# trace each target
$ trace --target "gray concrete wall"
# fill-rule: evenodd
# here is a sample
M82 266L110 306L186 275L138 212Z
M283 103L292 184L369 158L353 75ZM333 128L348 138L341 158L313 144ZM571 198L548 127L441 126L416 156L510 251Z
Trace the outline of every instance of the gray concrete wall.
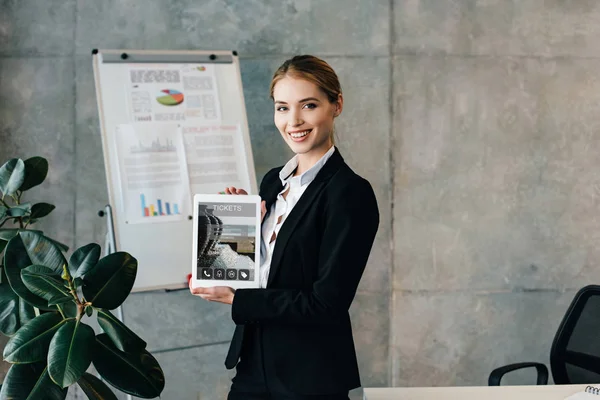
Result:
M552 337L577 288L598 281L600 221L598 217L600 96L598 45L600 37L600 3L593 1L527 0L447 1L394 1L393 50L393 289L390 356L392 385L485 385L491 369L507 363L523 361L548 362ZM521 374L506 383L534 383L533 374Z
M239 53L256 170L259 178L271 167L282 164L291 156L273 125L268 86L272 72L285 58L302 52L324 57L339 73L345 95L345 110L338 123L339 147L352 168L371 181L378 198L382 219L373 254L351 311L364 386L486 385L488 371L504 363L529 360L547 361L552 335L576 289L594 280L600 226L595 211L597 207L599 87L597 49L600 37L600 7L594 0L481 0L237 1L6 0L0 6L0 159L41 155L49 159L52 168L48 182L31 194L58 206L43 228L51 235L75 248L93 241L104 244L104 222L95 215L107 199L90 52L92 48L143 49L236 49ZM125 321L144 337L164 368L167 379L164 399L223 399L231 376L222 365L232 330L228 306L207 303L184 292L133 294L125 304ZM521 375L509 382L524 383L532 376Z

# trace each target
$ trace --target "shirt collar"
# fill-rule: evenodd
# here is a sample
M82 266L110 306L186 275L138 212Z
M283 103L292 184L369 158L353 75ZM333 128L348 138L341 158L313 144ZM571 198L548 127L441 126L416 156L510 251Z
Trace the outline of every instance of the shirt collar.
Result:
M311 183L330 157L335 152L335 146L332 146L312 167L299 176L295 177L299 179L301 186ZM284 165L279 174L279 177L281 181L283 186L285 186L287 181L291 178L293 173L296 169L298 165L298 160L296 155Z

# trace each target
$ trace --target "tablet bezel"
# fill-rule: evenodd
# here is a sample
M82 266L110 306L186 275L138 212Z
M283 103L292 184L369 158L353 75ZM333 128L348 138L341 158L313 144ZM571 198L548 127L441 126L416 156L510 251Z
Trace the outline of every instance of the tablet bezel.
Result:
M259 272L260 262L261 232L261 198L257 195L239 195L217 194L195 194L193 198L193 233L192 256L192 273L191 284L193 288L203 287L226 286L236 289L245 288L259 288L260 276ZM246 281L222 279L224 280L213 279L209 280L203 279L198 279L197 275L198 269L197 263L198 241L198 204L207 203L241 203L254 204L256 208L255 232L256 236L255 241L255 260L254 279Z

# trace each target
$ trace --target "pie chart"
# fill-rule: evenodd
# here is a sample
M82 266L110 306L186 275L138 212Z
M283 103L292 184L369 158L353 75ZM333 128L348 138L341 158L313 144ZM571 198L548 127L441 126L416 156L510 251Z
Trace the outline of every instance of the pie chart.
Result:
M160 94L155 98L159 103L166 106L174 106L178 105L182 103L184 99L184 94L176 90L168 89L160 90Z

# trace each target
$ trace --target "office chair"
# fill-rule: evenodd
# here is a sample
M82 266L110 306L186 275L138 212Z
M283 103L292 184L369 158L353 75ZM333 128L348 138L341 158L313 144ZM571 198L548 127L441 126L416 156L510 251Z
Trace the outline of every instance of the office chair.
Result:
M550 353L550 366L555 384L577 384L600 383L600 285L589 285L579 290L574 298L562 320L554 338ZM548 381L548 369L544 364L536 362L524 362L503 366L495 369L489 374L488 386L499 386L503 375L514 370L533 367L537 370L537 385L545 385Z

